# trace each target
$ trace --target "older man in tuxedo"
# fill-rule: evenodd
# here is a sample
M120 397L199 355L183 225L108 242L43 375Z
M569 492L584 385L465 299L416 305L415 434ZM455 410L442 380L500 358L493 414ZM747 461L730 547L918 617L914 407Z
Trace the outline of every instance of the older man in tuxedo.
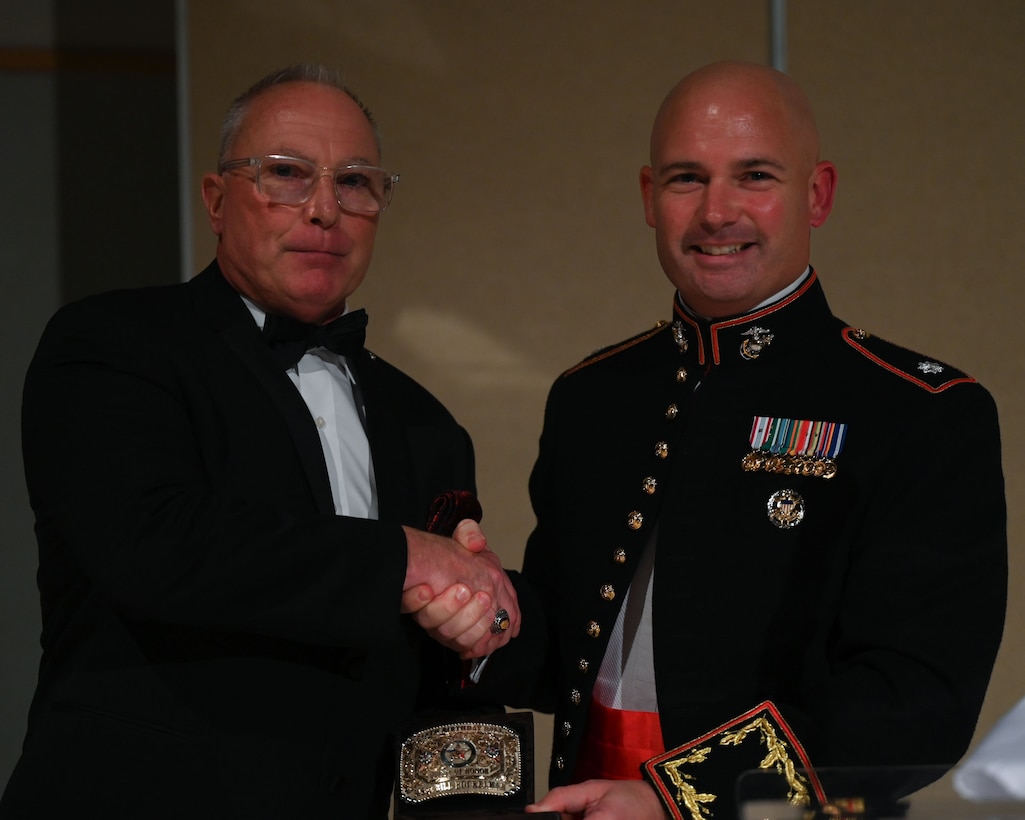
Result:
M49 322L26 378L23 421L24 460L39 545L43 656L23 752L0 806L2 817L384 817L393 769L392 730L415 706L442 706L459 668L457 653L482 655L506 643L520 629L516 592L477 527L467 522L449 539L422 531L431 503L440 492L474 489L473 447L465 431L426 389L363 347L365 316L347 303L368 270L379 220L398 177L381 167L376 127L368 110L332 73L302 64L269 76L237 99L226 116L218 171L203 179L203 197L218 243L216 261L187 284L104 294L65 307ZM454 585L468 613L458 634L434 641L401 613L403 590L450 590Z

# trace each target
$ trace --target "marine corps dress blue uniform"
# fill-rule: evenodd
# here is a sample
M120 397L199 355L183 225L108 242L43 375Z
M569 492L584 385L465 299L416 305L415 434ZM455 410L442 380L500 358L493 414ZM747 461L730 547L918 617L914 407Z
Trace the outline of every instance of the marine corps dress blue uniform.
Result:
M658 711L665 747L671 751L764 701L773 702L816 766L952 764L963 754L973 733L1001 636L1006 600L1006 519L996 407L988 392L965 373L846 325L831 313L814 270L795 292L775 304L737 318L701 322L675 303L675 320L593 355L558 378L551 391L530 491L538 523L527 545L523 573L539 595L549 624L546 670L528 705L556 714L550 785L570 782L579 755L597 671L642 551L656 531L652 623Z

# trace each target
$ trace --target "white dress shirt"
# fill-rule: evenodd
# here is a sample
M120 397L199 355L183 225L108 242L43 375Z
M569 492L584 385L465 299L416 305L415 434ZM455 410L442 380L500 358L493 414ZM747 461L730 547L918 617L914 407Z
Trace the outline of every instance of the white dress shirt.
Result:
M365 408L357 405L354 375L345 358L323 348L314 348L306 353L287 374L303 398L317 427L330 481L336 514L371 519L378 518L378 504L373 464L364 424ZM249 300L242 298L262 331L266 312Z

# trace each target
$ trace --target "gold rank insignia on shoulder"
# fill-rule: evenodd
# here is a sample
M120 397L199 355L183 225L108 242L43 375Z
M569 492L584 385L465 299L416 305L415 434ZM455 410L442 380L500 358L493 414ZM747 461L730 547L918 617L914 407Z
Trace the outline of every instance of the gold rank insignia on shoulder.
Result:
M742 470L750 472L763 471L776 474L815 477L830 479L837 474L836 458L841 452L846 439L847 425L842 423L755 416L753 420L749 440L752 449L741 461Z

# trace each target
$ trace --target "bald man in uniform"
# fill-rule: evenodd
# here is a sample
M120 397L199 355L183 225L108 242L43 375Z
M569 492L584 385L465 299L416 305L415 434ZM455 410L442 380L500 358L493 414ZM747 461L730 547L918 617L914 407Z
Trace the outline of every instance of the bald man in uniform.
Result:
M675 291L670 320L592 355L563 374L552 387L530 490L538 523L528 542L523 570L546 612L547 661L534 691L509 693L505 701L556 713L550 793L534 807L590 818L734 817L736 777L765 760L791 774L811 767L954 764L969 744L1000 640L1006 600L1006 520L996 407L985 389L953 366L888 343L833 316L810 258L810 230L825 224L833 204L838 171L822 158L810 101L788 76L760 65L727 61L698 69L672 88L654 119L650 163L639 174L645 217L654 232L660 262ZM520 641L491 655L482 689L521 680L525 650L541 641L527 617ZM459 629L460 615L442 596L417 615L428 628ZM817 781L794 774L787 795L805 803L822 798Z

